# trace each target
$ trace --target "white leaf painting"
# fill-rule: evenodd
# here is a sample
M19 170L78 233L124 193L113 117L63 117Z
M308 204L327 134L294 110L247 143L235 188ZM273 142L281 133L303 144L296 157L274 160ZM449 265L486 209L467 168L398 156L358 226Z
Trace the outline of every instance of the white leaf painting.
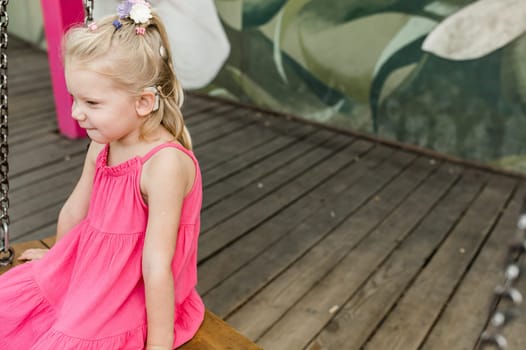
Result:
M452 60L464 60L477 59L493 52L509 43L521 35L526 31L526 0L480 0L466 6L443 21L430 33L422 45L422 49L440 57Z

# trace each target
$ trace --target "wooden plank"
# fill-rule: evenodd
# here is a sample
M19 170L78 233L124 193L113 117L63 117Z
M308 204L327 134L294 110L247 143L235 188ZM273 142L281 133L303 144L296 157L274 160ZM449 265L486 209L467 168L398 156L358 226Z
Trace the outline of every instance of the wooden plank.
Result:
M35 92L44 89L49 91L51 88L50 76L49 73L41 70L31 72L35 77L35 79L31 79L31 76L27 75L27 72L23 72L23 74L19 75L13 75L14 79L9 79L17 84L11 84L13 89L10 88L10 93L12 89L15 95L21 95L28 96L31 92Z
M37 115L40 111L36 108L40 107L43 110L55 110L53 103L53 96L50 94L48 89L34 90L31 94L23 93L11 93L12 79L10 79L9 102L9 113L10 120L16 120L19 122L26 118L30 118Z
M394 332L388 341L390 348L394 349L417 349L432 326L456 288L477 252L485 237L491 229L515 187L516 181L508 178L491 177L489 182L454 229L440 246L439 250L435 253L388 317L385 327L392 330L399 327L403 327L403 334ZM446 340L441 338L440 343L443 350ZM376 349L373 342L369 348Z
M479 192L483 182L474 177L463 177L432 210L386 260L378 270L371 276L366 284L354 295L316 338L311 344L309 348L333 348L343 343L354 344L351 348L360 348L383 319L405 289L426 262L444 237L458 221L473 199ZM385 338L389 343L394 335L390 333ZM353 326L349 328L349 322L353 322ZM375 349L375 345L371 345L370 349ZM392 348L390 343L386 348ZM384 328L382 324L380 331Z
M253 121L261 119L259 118L252 118L244 110L236 109L233 105L227 104L223 104L211 109L206 105L201 106L199 113L194 114L189 118L187 120L186 125L191 128L201 131L215 128L222 123L229 121L246 122L250 120Z
M18 38L16 35L12 34L10 34L11 36L11 40L8 47L11 53L14 50L23 50L31 47L30 44L23 40Z
M226 195L222 194L222 200L219 204L211 206L205 203L201 225L201 229L202 235L206 235L209 230L230 217L234 216L238 212L268 195L293 179L308 171L326 158L334 154L330 149L316 148L312 148L311 151L277 169L263 178L249 184L233 194ZM344 142L351 142L350 138L345 137L338 140Z
M292 264L328 234L366 201L374 196L376 192L400 173L404 167L400 164L407 165L416 158L412 155L401 152L383 162L373 174L361 178L353 185L331 201L330 207L311 216L288 232L278 241L242 268L204 296L205 303L216 313L223 317L226 317Z
M185 94L185 99L184 103L187 104L191 104L199 106L201 106L204 104L208 105L214 108L219 105L223 104L221 100L216 99L212 99L208 98L208 96L200 94L201 93L194 93L191 91L187 91Z
M10 86L9 91L10 95L12 93L19 96L27 98L31 98L31 96L39 91L44 90L49 90L51 86L50 85L49 81L45 80L39 80L35 81L30 84L26 84L26 86L19 88L15 87L11 88Z
M50 236L43 239L41 241L46 247L50 248L55 244L56 240L54 235L52 236Z
M256 123L245 128L239 132L232 133L226 138L219 140L214 144L218 147L212 155L206 156L203 155L208 151L200 149L196 149L197 155L204 159L201 164L204 171L210 168L220 165L223 161L228 161L236 158L240 155L266 143L276 137L276 135L272 130L263 128ZM233 142L236 147L226 146L226 140Z
M195 98L193 95L189 94L190 98L186 98L183 105L182 110L184 117L187 122L194 116L211 111L214 111L228 107L232 107L229 105L221 104L216 101L208 101Z
M56 220L50 223L42 225L37 229L30 230L27 234L22 237L14 239L13 242L17 244L23 242L34 240L39 240L44 241L45 238L56 234Z
M14 143L18 143L31 140L32 136L24 138L23 136L27 134L41 135L46 132L51 132L56 130L56 123L54 122L52 117L55 113L48 113L47 115L43 115L25 126L25 129L23 126L13 130L10 134L10 140ZM33 128L30 127L33 126Z
M33 169L45 166L49 164L54 164L64 162L66 156L72 157L72 156L80 154L85 154L86 150L86 144L83 142L74 142L76 143L71 143L69 148L65 150L64 145L53 143L37 148L32 152L25 153L23 157L17 157L10 160L11 166L9 175L14 176L28 172L33 170Z
M201 261L215 253L228 243L232 242L262 222L267 218L274 215L285 206L292 202L319 182L326 170L324 167L327 163L327 160L331 158L331 152L326 152L321 148L315 150L309 158L313 161L316 160L317 164L307 172L302 174L305 170L304 165L308 163L308 159L303 159L305 163L301 164L297 162L293 163L294 167L286 167L287 171L283 170L285 167L274 173L280 182L279 177L290 175L289 169L296 176L295 181L291 182L286 186L282 187L270 196L263 197L260 201L244 209L241 213L217 224L214 228L207 231L203 228L201 236L198 256L198 260ZM329 141L336 149L332 150L332 156L341 148L345 147L351 139L348 137L343 136L341 137L336 137ZM209 228L211 225L207 218L210 214L206 214L203 221ZM299 172L294 171L295 168ZM310 162L311 165L315 164Z
M205 319L198 332L191 341L178 348L180 350L218 350L222 349L227 350L262 350L260 347L251 342L245 337L233 329L219 318L209 311L207 310L205 314Z
M13 144L12 142L9 142L9 156L14 157L23 156L23 152L33 152L35 147L40 147L47 144L52 143L59 143L63 137L58 134L59 133L54 131L52 132L46 132L39 136L40 137L35 137L30 140L26 140L22 143Z
M42 195L46 192L55 192L55 190L62 191L61 187L71 188L76 182L80 176L83 158L78 161L69 167L61 169L62 171L52 174L52 176L44 176L38 181L24 185L26 186L19 186L11 191L10 201L12 206L24 205L29 204L28 201L31 201Z
M10 176L10 193L13 193L24 188L38 183L51 177L59 176L64 172L66 172L76 168L82 167L85 157L85 153L80 153L69 156L65 156L62 162L47 164L37 169L15 176Z
M11 107L10 109L9 122L10 127L13 127L13 131L16 134L21 132L21 130L29 130L30 126L35 123L45 120L49 119L54 122L55 109L48 105L47 104L48 101L40 100L36 96L36 101L34 105L30 102L21 101L26 105L27 109L24 110L24 112L19 112L15 113ZM10 107L13 105L14 107L15 104L10 104ZM37 105L36 102L40 102Z
M441 168L435 173L414 192L378 227L365 238L326 276L297 303L266 333L257 342L265 348L280 349L291 349L302 348L308 345L314 335L321 331L334 314L330 312L334 307L343 305L361 286L397 245L399 241L409 233L429 211L440 197L451 185L458 175L449 173L446 168ZM301 321L303 327L295 329L290 325ZM347 344L348 349L358 345Z
M200 106L191 111L192 112L185 116L185 125L189 128L203 128L201 124L207 123L209 126L211 122L215 123L220 122L224 118L240 119L241 111L237 110L231 105L226 104L222 105L218 105L214 108L210 108L210 106L204 105ZM206 129L205 125L204 129Z
M23 157L23 152L33 152L37 149L53 143L63 143L64 138L58 134L55 123L46 120L43 124L35 123L35 129L28 129L28 133L15 135L9 138L9 144L13 149L12 157ZM50 137L51 139L45 140ZM64 153L67 150L63 150Z
M387 214L396 208L416 186L438 167L426 158L420 158L392 182L380 190L377 195L371 198L361 207L338 226L327 236L251 299L228 318L228 322L252 339L257 339L326 274L335 267L338 263L348 252L358 242L370 231L380 224ZM350 174L345 174L342 180L362 170L362 176L369 176L368 171L377 171L368 165L359 162L355 165L363 164L361 168L357 166L349 167ZM335 188L336 192L321 191L327 194L326 202L342 193L341 188Z
M44 180L40 183L23 189L24 190L13 193L10 197L10 212L11 224L21 220L25 220L33 214L50 206L50 205L63 204L73 189L80 176L82 168L80 166L70 171L63 173L58 176Z
M225 123L214 132L209 132L204 135L199 133L200 139L197 139L198 145L194 150L202 166L202 170L218 165L225 159L229 159L233 158L238 154L246 151L247 147L251 148L254 142L257 142L259 133L262 131L260 125L254 123L248 124L227 124ZM210 141L215 141L212 145ZM206 137L206 141L202 139ZM223 129L227 127L229 129Z
M35 94L29 101L27 98L14 95L15 96L10 95L9 106L9 120L10 126L17 127L21 125L30 124L33 118L38 118L43 114L54 113L54 107L52 104L52 98L47 94L39 93L41 94Z
M244 114L240 111L229 105L223 105L213 109L205 109L196 113L191 114L186 120L186 125L191 133L192 134L201 132L205 130L214 128L221 124L225 122L225 119L230 120L234 120L243 121Z
M28 86L36 83L39 88L46 86L48 91L51 87L50 76L49 71L44 69L40 69L36 70L33 67L32 72L24 72L24 74L15 74L10 80L10 84L13 88L13 91L9 90L10 94L12 92L16 95L20 91L27 91Z
M298 200L282 210L273 217L244 236L230 246L199 265L199 290L203 295L255 258L288 232L304 221L317 210L321 210L324 205L324 201L330 199L353 184L366 173L366 168L373 168L385 159L382 154L386 156L393 154L380 146L375 153L360 163L359 159L373 147L372 143L364 141L359 141L353 144L352 154L348 154L351 163L326 181Z
M63 204L63 201L60 202L51 204L39 211L34 213L30 216L26 217L22 220L18 220L10 225L10 227L13 237L13 241L19 242L34 239L42 239L56 232L42 231L47 226L55 224L57 220L59 212Z
M299 124L291 121L270 116L264 116L258 115L255 121L260 126L262 131L270 136L269 140L264 140L262 136L257 134L257 138L263 139L259 143L250 149L247 149L247 152L243 152L243 157L246 158L251 157L245 153L250 152L256 157L260 155L256 152L263 147L269 142L273 142L277 138L284 137L296 139L299 138L304 138L306 134L314 132L314 128L312 126ZM223 162L211 166L207 166L206 171L209 178L215 174L210 170L219 166L229 170L230 165L234 165L238 161L243 159L238 156L231 158L227 165ZM244 115L242 118L249 119L255 118L249 115ZM249 163L256 163L256 161L252 159ZM220 172L222 173L221 170L215 170L215 173ZM246 164L246 159L242 162Z
M526 193L526 187L522 181L522 188L516 192L514 198L505 209L498 223L485 244L454 295L451 299L430 332L421 348L426 349L441 349L445 348L465 349L472 349L485 326L485 322L488 317L489 305L495 288L503 279L504 264L510 242L515 238L516 226L522 201ZM524 328L526 311L522 305L522 311L517 319L505 327L506 335L509 340L509 350L524 349ZM526 291L526 286L522 277L521 284L517 286L521 292ZM462 327L451 327L451 325L462 325Z
M295 129L286 135L279 135L258 147L253 148L235 157L221 163L214 167L208 168L203 177L203 187L206 189L213 185L222 181L226 181L235 174L242 172L253 165L260 163L265 159L281 152L287 149L316 131L311 125L297 125Z
M290 163L298 162L299 158L307 156L307 154L327 141L333 134L323 130L310 135L308 138L298 140L289 147L285 148L258 162L249 166L241 171L220 182L206 188L206 195L203 200L203 212L216 203L242 188L259 179L264 179L267 175L272 174L284 166L291 166ZM208 169L204 173L203 177L207 178ZM254 185L258 187L257 181Z

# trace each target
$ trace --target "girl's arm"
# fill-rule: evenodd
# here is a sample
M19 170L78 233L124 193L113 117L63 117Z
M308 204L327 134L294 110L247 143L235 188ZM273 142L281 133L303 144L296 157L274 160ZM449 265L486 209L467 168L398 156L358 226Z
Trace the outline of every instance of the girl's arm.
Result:
M95 168L96 159L99 153L102 149L103 145L91 142L85 160L81 176L72 192L64 204L59 214L58 218L56 236L56 241L60 240L64 234L70 230L86 216L90 199ZM40 259L47 251L47 249L29 249L20 254L19 260L33 260Z
M93 142L91 142L86 156L82 173L74 189L64 204L59 214L57 226L56 241L58 241L87 215L94 177L96 165L96 160L99 153L103 149L104 145Z
M143 252L142 269L146 295L147 323L148 332L146 350L161 349L172 349L174 338L174 307L175 309L173 272L171 266L175 250L182 203L185 195L191 188L195 174L194 164L190 158L179 150L171 149L165 149L154 156L145 166L141 180L141 188L147 200L149 209L149 216Z

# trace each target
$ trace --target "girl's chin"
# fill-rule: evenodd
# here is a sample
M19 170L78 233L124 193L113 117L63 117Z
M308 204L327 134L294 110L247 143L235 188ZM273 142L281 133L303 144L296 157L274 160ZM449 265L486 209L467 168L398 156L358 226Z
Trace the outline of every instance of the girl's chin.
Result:
M95 130L97 129L86 129L87 136L93 141L98 142L96 143L104 144L109 143L109 140L108 140Z

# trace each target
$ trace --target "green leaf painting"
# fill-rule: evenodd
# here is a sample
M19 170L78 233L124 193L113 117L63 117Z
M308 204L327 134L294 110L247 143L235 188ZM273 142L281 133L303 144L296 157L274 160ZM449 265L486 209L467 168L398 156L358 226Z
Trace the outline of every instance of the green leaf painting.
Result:
M271 18L275 16L278 11L284 6L287 1L285 0L267 0L263 1L259 0L243 0L242 17L243 15L243 28L247 28L259 26L264 24L268 22Z
M220 13L232 47L231 56L213 83L205 91L325 123L429 148L463 158L485 162L495 166L522 171L526 168L526 111L526 22L526 2L522 0L303 0L215 0L218 5L222 4Z

